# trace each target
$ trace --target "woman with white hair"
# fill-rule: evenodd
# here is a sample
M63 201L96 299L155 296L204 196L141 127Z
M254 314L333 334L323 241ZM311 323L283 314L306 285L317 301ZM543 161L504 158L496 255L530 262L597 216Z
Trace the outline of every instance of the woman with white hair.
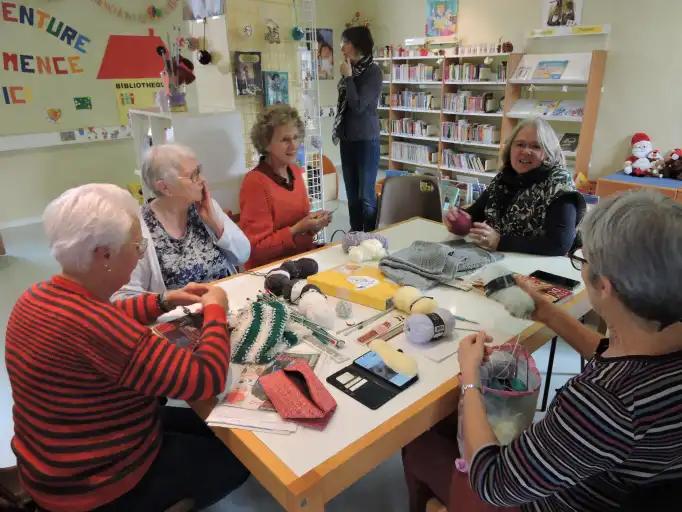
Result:
M583 244L582 255L570 254L573 265L580 270L592 307L607 323L611 337L605 340L528 286L524 281L518 281L535 300L534 320L544 323L589 361L582 372L568 381L558 393L543 419L533 425L507 446L500 446L488 420L481 392L480 367L487 351L485 332L463 338L458 351L462 388L462 421L465 459L469 462L471 487L482 500L498 507L520 506L523 511L556 511L671 510L679 498L682 479L682 393L682 231L682 205L658 193L641 191L607 198L587 215L580 228ZM455 506L469 490L452 471L457 445L432 429L409 446L403 454L412 503L411 512L423 511L423 503L431 492Z
M149 240L147 250L132 275L130 281L114 297L119 298L149 291L160 293L166 290L179 288L190 282L210 282L236 273L236 266L244 264L250 256L250 243L242 231L223 211L211 195L201 173L201 165L192 151L184 146L172 144L153 146L145 156L142 167L142 177L145 184L157 197L142 207L140 217L143 236Z
M565 255L574 244L576 228L586 209L584 198L576 189L571 175L565 168L565 159L555 133L546 121L536 118L521 122L516 126L504 148L501 169L475 203L466 209L453 208L444 216L444 223L451 232L458 235L470 235L474 242L483 248L490 250L521 252L542 255Z
M227 297L221 288L193 283L161 295L148 293L110 303L110 296L126 282L146 248L138 219L138 205L129 193L115 185L92 184L70 189L49 204L44 213L44 224L52 252L62 267L61 273L28 289L17 301L9 318L6 336L6 363L12 389L15 433L12 442L23 487L43 510L73 512L92 510L160 511L185 498L192 498L200 509L222 498L245 481L249 473L226 447L190 409L161 407L158 396L188 400L208 399L223 391L229 363L230 345L226 322ZM177 347L145 326L176 306L202 302L203 306L203 329L196 349Z

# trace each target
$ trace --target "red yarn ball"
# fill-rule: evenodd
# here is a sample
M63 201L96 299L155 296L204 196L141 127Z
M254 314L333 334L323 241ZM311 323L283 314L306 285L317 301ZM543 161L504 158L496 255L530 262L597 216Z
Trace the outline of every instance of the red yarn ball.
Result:
M456 235L460 236L464 236L468 235L471 229L472 225L472 220L469 214L465 212L460 210L460 211L455 220L452 224L452 232Z

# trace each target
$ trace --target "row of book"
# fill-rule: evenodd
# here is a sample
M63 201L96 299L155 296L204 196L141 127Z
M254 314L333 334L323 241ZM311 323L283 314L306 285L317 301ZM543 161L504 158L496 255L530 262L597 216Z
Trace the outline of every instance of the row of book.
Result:
M419 91L421 92L405 90L395 94L390 95L390 105L393 107L414 108L423 109L431 109L435 110L440 109L440 98L429 92Z
M423 136L438 137L438 126L436 125L426 123L425 121L411 118L404 118L391 121L391 132L395 134L399 134L419 136Z
M499 129L495 125L479 123L472 123L465 119L461 119L455 122L442 122L441 135L443 139L462 141L476 142L488 144L495 144L499 142L500 138L500 134Z
M479 171L488 171L496 169L497 157L491 157L487 158L483 155L474 153L467 153L457 152L451 149L444 149L442 153L442 167Z
M400 65L394 65L392 72L393 81L411 81L415 82L426 81L441 81L441 72L440 67L423 64L412 65L406 64L402 64Z
M486 112L486 102L494 97L491 93L485 93L481 95L473 95L472 91L460 91L456 93L446 93L444 96L444 110L458 112Z
M505 81L507 76L506 63L502 62L494 69L484 64L465 63L455 64L450 64L444 68L445 81Z
M425 145L400 142L393 142L391 146L391 158L398 160L405 160L416 163L429 164L438 164L438 152L436 147Z

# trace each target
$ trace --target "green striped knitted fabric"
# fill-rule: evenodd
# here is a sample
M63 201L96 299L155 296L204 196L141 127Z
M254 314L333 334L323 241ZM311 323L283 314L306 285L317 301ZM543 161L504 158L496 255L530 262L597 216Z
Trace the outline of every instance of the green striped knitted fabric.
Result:
M285 305L278 302L267 303L260 301L255 301L241 311L238 317L236 326L231 335L232 347L232 362L240 364L247 363L266 364L273 360L283 345L292 346L298 343L298 337L293 333L286 330L286 325L289 319L289 313Z

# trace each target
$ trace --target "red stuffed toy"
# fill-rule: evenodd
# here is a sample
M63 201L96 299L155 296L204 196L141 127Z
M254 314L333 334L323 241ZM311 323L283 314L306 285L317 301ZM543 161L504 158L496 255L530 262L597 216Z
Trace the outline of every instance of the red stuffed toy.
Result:
M647 134L642 132L637 132L632 136L631 143L631 156L627 158L624 164L624 170L625 174L632 175L640 177L649 176L661 177L658 167L658 162L662 160L659 149L654 149L652 145L651 140Z

